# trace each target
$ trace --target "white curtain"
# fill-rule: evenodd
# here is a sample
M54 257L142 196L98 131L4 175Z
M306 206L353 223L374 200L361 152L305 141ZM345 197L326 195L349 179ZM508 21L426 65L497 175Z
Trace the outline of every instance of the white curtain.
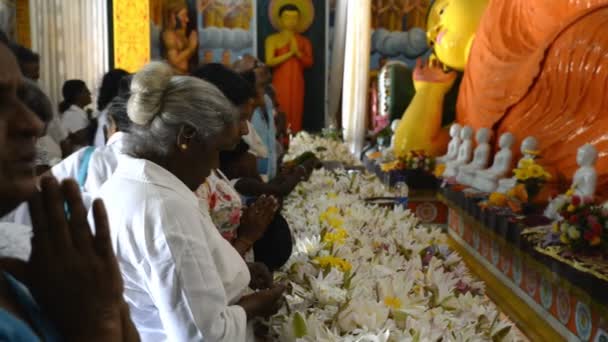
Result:
M363 147L366 131L367 97L369 78L370 49L371 35L371 0L348 1L347 7L348 13L344 62L344 74L342 100L342 122L344 138L351 152L358 156Z
M329 73L328 109L326 113L325 126L328 127L331 125L338 128L337 116L339 109L343 83L344 67L344 54L347 22L348 0L337 0L336 3L334 28L332 40L332 48L331 61Z
M49 96L55 106L62 100L61 88L64 82L69 79L80 79L86 82L94 97L100 84L103 74L108 71L108 13L106 0L29 0L32 32L32 49L41 56L40 85Z

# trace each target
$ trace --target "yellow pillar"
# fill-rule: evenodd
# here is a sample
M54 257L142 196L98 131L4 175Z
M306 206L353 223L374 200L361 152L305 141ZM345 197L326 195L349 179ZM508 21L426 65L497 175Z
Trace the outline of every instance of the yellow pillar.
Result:
M150 61L150 5L149 0L113 0L113 7L112 16L113 24L113 35L114 67L123 69L129 72L135 72Z

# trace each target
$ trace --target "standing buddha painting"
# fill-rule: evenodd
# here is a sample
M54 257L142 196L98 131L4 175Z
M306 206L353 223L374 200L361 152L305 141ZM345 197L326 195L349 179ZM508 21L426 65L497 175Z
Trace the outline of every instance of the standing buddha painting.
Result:
M311 0L275 0L270 2L269 9L269 18L272 25L278 32L267 37L265 41L265 48L266 64L273 69L273 85L277 95L277 99L280 109L286 114L287 120L292 132L299 132L302 128L302 120L304 104L305 88L304 69L309 68L313 65L313 53L311 41L301 34L308 30L314 19L314 8Z

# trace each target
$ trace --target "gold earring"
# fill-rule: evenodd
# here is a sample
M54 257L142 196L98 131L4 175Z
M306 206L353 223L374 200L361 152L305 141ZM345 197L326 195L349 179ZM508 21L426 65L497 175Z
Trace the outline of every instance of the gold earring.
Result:
M182 150L185 150L189 147L185 144L181 144L180 147Z

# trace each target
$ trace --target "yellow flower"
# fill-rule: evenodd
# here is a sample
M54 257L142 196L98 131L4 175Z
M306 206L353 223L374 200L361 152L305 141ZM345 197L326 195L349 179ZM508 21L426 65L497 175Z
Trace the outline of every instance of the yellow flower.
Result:
M332 256L321 256L313 259L313 261L323 268L329 268L327 267L337 268L343 272L349 271L353 266L347 261L343 259Z
M400 161L398 160L397 160L390 162L381 164L381 170L385 172L389 172L388 171L400 169L402 165Z
M574 188L570 188L565 194L566 196L571 197L573 196L574 192Z
M519 168L524 169L526 169L530 167L536 163L531 159L529 159L525 158L525 159L520 160L519 164Z
M567 210L569 212L573 212L577 209L576 208L573 204L569 204L571 205L568 205Z
M446 165L444 164L437 164L434 171L434 175L437 177L441 177L445 171L446 167Z
M535 165L531 165L529 169L529 173L531 178L541 178L543 175L544 171L542 167L540 165L534 164Z
M397 310L401 308L402 307L402 303L400 299L398 297L388 296L384 298L384 304L388 307L392 309Z
M562 234L560 237L560 241L565 244L568 244L569 242L569 238L568 240L567 234Z
M553 223L552 227L552 231L555 233L557 233L561 231L560 228L559 224L556 222L554 223Z
M528 179L529 178L529 174L527 170L525 169L519 168L521 169L516 169L514 170L514 174L517 180L524 181Z
M348 234L346 230L342 228L339 228L335 230L335 231L327 233L323 236L323 242L327 243L331 245L336 244L341 245L345 243L346 239L348 236Z
M502 207L506 205L507 198L504 194L498 193L491 193L488 199L488 205Z
M574 226L570 226L568 229L568 235L570 239L575 240L579 239L581 235L579 230L575 227Z
M334 192L329 192L328 194L327 192L327 196L329 199L333 199L337 198L337 194Z

